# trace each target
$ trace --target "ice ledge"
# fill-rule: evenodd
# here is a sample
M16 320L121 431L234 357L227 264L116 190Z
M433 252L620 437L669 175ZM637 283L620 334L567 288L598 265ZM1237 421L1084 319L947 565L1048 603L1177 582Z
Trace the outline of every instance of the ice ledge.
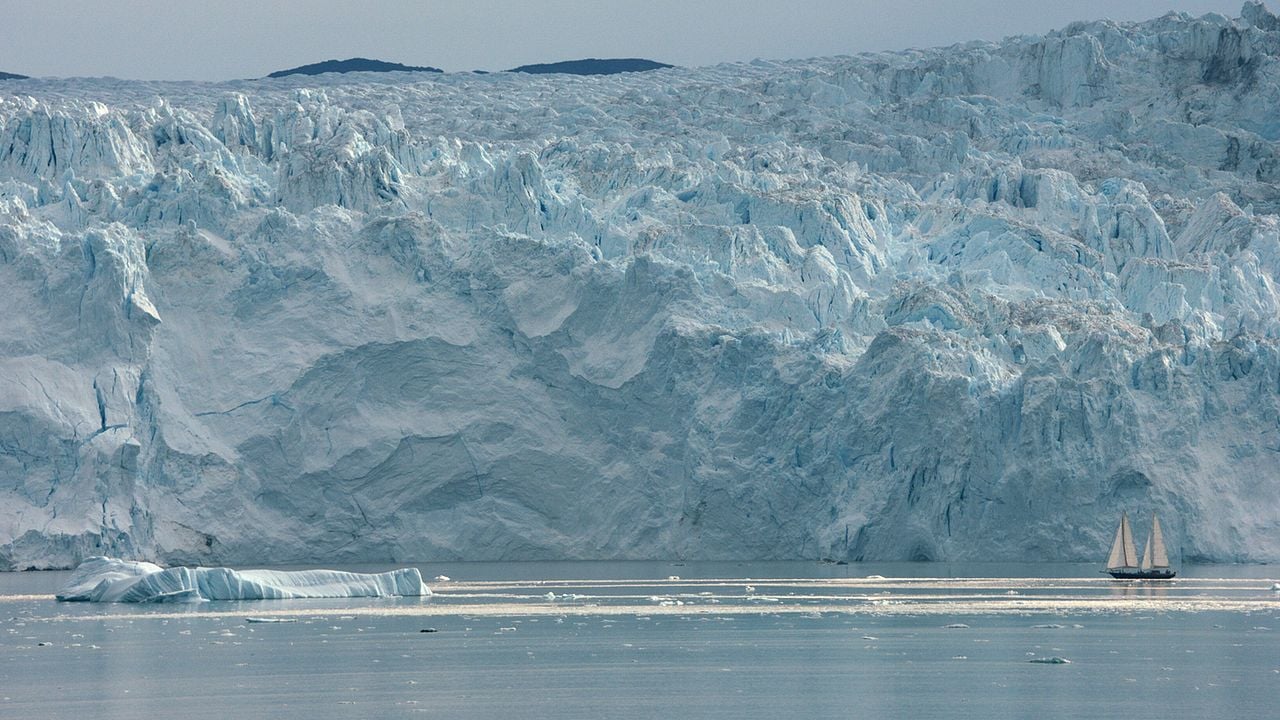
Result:
M56 596L61 601L120 602L197 602L209 600L258 600L267 599L426 596L431 594L416 568L408 568L374 574L366 574L327 570L283 571L259 570L236 571L228 568L178 567L166 569L154 564L99 556L87 559L78 566L71 578Z

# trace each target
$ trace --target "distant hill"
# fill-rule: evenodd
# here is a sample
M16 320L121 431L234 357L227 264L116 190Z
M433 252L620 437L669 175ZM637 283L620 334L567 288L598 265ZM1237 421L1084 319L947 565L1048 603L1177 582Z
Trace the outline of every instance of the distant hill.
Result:
M28 79L28 76L3 72L0 72L0 80L9 80L24 79Z
M330 60L269 73L268 78L276 78L294 75L316 75L326 73L371 72L428 72L439 73L444 71L438 68L422 66L412 66L395 63L363 58L352 58L345 60Z
M513 68L508 72L517 72L538 74L557 73L580 75L605 75L630 72L641 72L673 67L674 66L646 59L633 58L598 59L589 58L585 59L542 64L532 64Z

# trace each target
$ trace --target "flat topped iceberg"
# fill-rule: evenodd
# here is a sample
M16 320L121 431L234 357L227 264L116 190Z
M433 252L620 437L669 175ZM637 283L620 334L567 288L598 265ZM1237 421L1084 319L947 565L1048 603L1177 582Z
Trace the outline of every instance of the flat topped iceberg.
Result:
M417 569L408 568L382 573L354 573L331 570L277 571L267 570L233 570L229 568L182 567L164 568L154 564L99 556L87 559L78 566L71 578L56 596L61 601L120 602L196 602L208 600L242 600L411 596L427 596L431 594Z

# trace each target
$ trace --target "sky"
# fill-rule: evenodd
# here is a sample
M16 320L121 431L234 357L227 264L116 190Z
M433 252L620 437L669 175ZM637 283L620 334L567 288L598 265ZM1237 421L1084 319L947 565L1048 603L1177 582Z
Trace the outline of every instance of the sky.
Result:
M328 59L365 57L455 71L507 69L522 64L594 57L642 57L687 66L756 59L789 59L941 45L1052 30L1081 19L1139 20L1156 17L1169 10L1237 16L1243 0L795 0L515 0L163 0L0 0L0 70L35 76L99 76L161 80L221 80L264 76L269 72Z

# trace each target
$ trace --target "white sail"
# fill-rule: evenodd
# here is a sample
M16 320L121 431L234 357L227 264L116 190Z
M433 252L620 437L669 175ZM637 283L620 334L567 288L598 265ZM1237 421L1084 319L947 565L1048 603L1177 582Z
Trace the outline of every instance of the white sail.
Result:
M1151 563L1152 559L1152 536L1149 535L1146 542L1141 564L1141 569L1146 570L1150 569L1152 567Z
M1122 526L1117 528L1115 538L1113 542L1107 564L1108 568L1124 567Z
M1136 567L1138 558L1135 548L1130 524L1126 514L1122 515L1122 530L1124 549L1125 567Z
M1151 557L1150 567L1157 568L1168 568L1169 562L1158 518L1153 515L1153 521L1151 533L1151 537L1148 543L1147 552Z
M1114 568L1132 568L1137 567L1137 557L1126 512L1117 530L1115 539L1113 543L1107 565L1109 569Z

